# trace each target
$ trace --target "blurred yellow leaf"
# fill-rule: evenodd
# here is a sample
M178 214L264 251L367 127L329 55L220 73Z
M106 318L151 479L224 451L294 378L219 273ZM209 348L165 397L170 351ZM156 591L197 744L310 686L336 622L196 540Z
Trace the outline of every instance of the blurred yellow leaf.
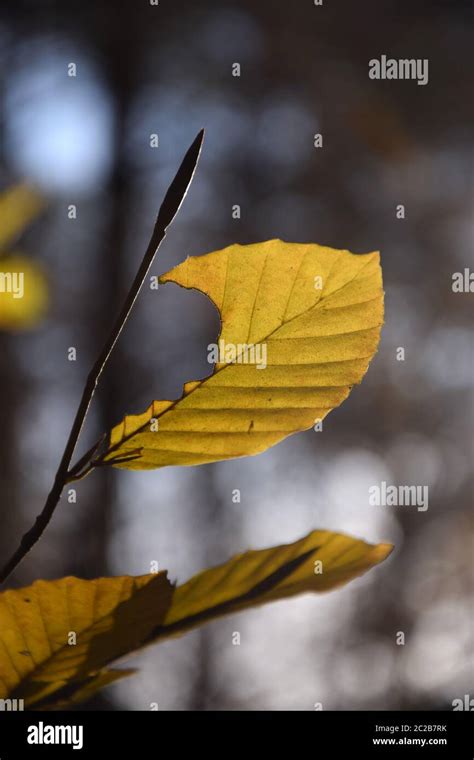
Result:
M185 384L182 398L174 401L154 401L143 414L128 416L111 431L108 449L99 462L132 469L148 469L170 465L192 465L256 454L265 450L291 434L312 427L347 397L353 384L360 382L378 345L383 317L382 279L378 252L358 255L313 244L295 244L272 240L252 245L236 245L199 257L191 257L160 278L160 282L174 282L186 288L195 288L208 296L219 310L222 323L220 338L213 353L216 363L213 374L207 378Z
M14 254L0 257L0 329L17 330L27 329L36 325L46 312L48 304L48 286L43 270L34 260L21 254Z
M46 312L48 301L48 286L43 270L34 260L20 253L5 252L5 248L9 246L39 214L44 204L38 193L25 184L20 184L0 193L0 288L0 329L13 331L28 329L36 325Z
M177 635L217 617L301 593L326 591L346 583L385 559L393 548L387 544L372 545L343 535L326 531L314 531L304 538L291 544L239 554L221 566L206 570L174 590L163 573L137 577L102 578L90 581L68 578L55 581L39 581L26 588L0 593L0 698L24 698L27 706L48 709L68 706L89 697L95 690L133 672L107 669L108 664L140 647ZM75 644L71 640L71 634L75 634Z
M33 189L25 184L19 184L0 193L0 249L4 249L12 244L15 240L32 221L38 216L44 205L40 195Z

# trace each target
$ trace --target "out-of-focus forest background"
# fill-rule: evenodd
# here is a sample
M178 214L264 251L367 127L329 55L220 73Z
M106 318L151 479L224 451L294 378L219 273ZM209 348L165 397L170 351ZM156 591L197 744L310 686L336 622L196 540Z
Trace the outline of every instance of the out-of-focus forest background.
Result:
M386 320L380 349L363 383L324 423L324 431L296 435L260 456L205 466L142 472L99 470L77 485L77 504L63 500L46 535L17 571L10 585L27 585L37 578L148 573L153 559L179 581L242 550L289 542L317 527L345 532L373 541L393 541L397 550L386 563L338 592L285 601L220 620L132 659L140 674L108 689L89 704L92 709L148 709L153 701L162 709L311 709L320 701L326 709L451 709L452 700L472 690L473 536L472 513L472 294L452 292L452 274L472 265L472 34L468 2L366 0L359 2L218 1L66 2L5 2L0 15L1 187L26 179L36 185L48 202L44 213L21 239L21 249L46 270L51 295L47 317L32 330L0 333L1 499L0 556L6 559L41 507L52 482L86 375L110 328L146 246L158 206L186 148L203 125L207 130L204 150L194 183L152 269L156 275L186 258L226 246L278 237L291 241L312 241L361 253L381 249L386 295ZM82 451L128 412L141 413L153 399L179 396L183 382L209 374L206 347L218 334L218 314L202 295L167 284L156 291L145 287L100 386L81 446ZM429 83L369 80L368 60L383 54L396 58L429 58ZM381 483L429 485L429 508L369 506L368 487ZM396 219L396 205L405 205L406 219ZM313 147L315 133L323 134L323 148ZM241 646L232 646L232 632L241 632ZM68 361L68 348L77 348L77 362ZM234 62L241 64L241 77L231 76ZM239 488L242 502L232 503L232 490ZM150 134L158 134L159 147L150 148ZM241 219L231 217L234 204L241 206ZM77 219L67 217L70 204L77 207ZM76 63L76 77L67 76L69 63ZM405 361L396 361L398 347L405 348Z

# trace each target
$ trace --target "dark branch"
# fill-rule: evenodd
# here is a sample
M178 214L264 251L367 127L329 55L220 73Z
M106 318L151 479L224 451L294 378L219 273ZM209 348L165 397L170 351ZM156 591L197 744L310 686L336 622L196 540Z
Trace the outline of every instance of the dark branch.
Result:
M151 238L145 254L121 311L99 356L88 376L84 390L54 482L42 511L38 516L33 526L23 537L18 548L0 572L0 584L5 581L39 539L47 526L58 504L64 487L72 473L77 474L87 463L86 457L81 457L79 471L76 464L70 474L69 467L89 408L100 377L109 359L115 345L127 321L157 251L166 234L166 230L176 215L186 195L193 178L201 150L205 130L201 130L188 150L169 188L161 205ZM88 452L92 457L97 449L96 445Z

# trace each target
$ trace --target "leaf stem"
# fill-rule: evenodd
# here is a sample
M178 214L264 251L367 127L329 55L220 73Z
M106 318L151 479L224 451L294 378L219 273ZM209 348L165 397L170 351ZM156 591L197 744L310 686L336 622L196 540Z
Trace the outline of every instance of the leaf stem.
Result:
M176 215L186 195L194 175L202 145L205 130L201 130L188 150L162 202L149 244L134 280L109 336L88 376L67 442L52 487L42 511L37 517L33 525L23 536L19 546L0 571L0 584L5 581L39 539L50 521L59 502L63 490L70 477L77 480L80 471L96 451L101 441L94 445L69 473L69 467L93 397L100 378L118 339L128 319L156 253L166 234L167 229ZM82 475L90 470L87 466Z

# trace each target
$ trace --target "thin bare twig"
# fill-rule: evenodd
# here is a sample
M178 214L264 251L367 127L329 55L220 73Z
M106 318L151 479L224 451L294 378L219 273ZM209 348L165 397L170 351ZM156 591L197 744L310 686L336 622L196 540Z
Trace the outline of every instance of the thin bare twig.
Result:
M65 484L81 479L85 475L83 468L86 468L88 473L90 470L90 462L107 438L107 434L103 434L99 440L84 454L68 472Z
M42 511L37 517L33 526L22 538L18 548L0 571L0 584L5 581L39 539L48 525L60 499L63 489L69 478L76 479L83 467L87 467L87 455L93 456L97 449L96 443L69 473L69 467L88 411L100 377L108 361L116 343L127 321L157 251L166 234L167 227L171 224L183 201L193 178L201 150L205 130L201 130L188 150L173 181L169 187L160 208L151 238L141 264L119 315L106 342L88 376L81 399L52 487Z

